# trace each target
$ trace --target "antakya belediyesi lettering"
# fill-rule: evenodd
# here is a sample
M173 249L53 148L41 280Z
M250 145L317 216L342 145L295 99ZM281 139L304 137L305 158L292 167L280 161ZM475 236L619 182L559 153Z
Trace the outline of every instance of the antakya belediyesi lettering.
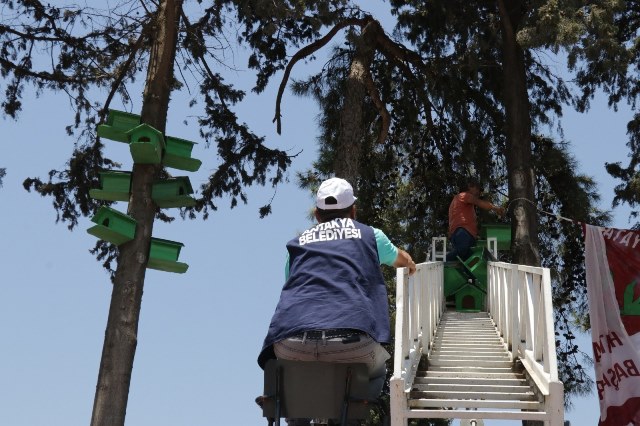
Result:
M355 227L352 219L346 218L339 218L332 221L321 223L303 233L299 238L299 244L302 245L314 242L323 241L329 241L341 239L361 238L361 231Z

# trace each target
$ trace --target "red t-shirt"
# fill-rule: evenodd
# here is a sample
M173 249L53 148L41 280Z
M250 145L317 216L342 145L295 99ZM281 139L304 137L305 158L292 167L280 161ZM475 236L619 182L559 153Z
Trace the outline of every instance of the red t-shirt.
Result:
M474 195L468 192L461 192L454 197L450 205L448 214L449 218L449 237L457 228L461 227L467 230L475 238L477 238L478 232L476 215L474 205L472 202L474 199Z

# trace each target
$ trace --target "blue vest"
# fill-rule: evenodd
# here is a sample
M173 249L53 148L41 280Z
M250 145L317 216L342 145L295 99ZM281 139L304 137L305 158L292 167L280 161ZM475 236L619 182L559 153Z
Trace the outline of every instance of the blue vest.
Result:
M341 328L358 329L368 334L379 343L389 343L391 339L386 286L381 272L375 236L372 228L351 219L335 219L329 222L322 223L302 233L299 238L291 240L287 245L289 255L290 275L283 288L258 361L261 366L267 359L274 343L305 331Z

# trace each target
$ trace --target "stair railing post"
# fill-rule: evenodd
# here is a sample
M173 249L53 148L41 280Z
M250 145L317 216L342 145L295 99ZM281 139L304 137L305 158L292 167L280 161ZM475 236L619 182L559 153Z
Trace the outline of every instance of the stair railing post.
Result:
M545 412L550 415L550 420L545 422L545 426L564 426L564 390L562 382L554 381L549 384L549 394L545 399Z
M520 321L522 308L521 297L521 276L517 265L511 265L511 279L509 293L510 291L511 309L511 328L513 333L511 342L511 350L513 358L520 356L521 335L521 326Z
M431 309L434 305L431 304L431 300L434 295L435 287L437 283L431 282L427 279L432 268L431 264L422 265L421 269L416 271L417 279L422 290L422 298L419 304L421 312L420 313L422 328L421 332L422 346L423 353L427 353L429 351L432 337L432 326L433 316L431 313Z
M445 308L444 291L444 263L438 263L435 267L435 276L433 282L435 283L434 288L431 312L430 314L433 319L431 323L431 339L435 338L437 328Z
M527 349L529 352L529 357L535 362L541 364L543 349L543 336L544 328L543 324L544 318L542 309L543 305L542 296L542 275L530 270L525 271L527 290L527 337Z
M408 419L406 416L407 404L404 379L395 376L390 379L390 408L391 426L408 426Z
M510 320L510 314L515 307L514 306L511 297L510 287L513 270L512 268L501 268L500 270L502 294L501 295L503 302L503 306L501 312L503 327L503 338L508 350L511 348L513 337L513 326Z
M488 281L487 285L488 291L488 311L495 323L500 336L504 338L505 344L507 343L507 334L509 319L507 316L508 310L506 306L508 299L507 295L506 274L508 270L502 264L495 262L488 262Z
M406 299L405 301L406 286L408 278L403 267L396 270L396 312L395 335L394 364L394 376L401 377L404 356L407 348L405 335L407 334L405 321L405 317Z
M522 357L525 357L527 351L532 349L532 332L533 322L531 313L532 311L532 303L531 299L532 297L530 281L530 276L522 269L520 270L521 280L521 287L522 291L521 300L523 301L522 306L522 314L520 319L521 329Z
M422 299L421 295L422 289L422 283L420 277L422 275L417 273L409 279L410 295L409 306L410 304L410 318L411 328L409 337L412 347L418 346L419 348L421 342L419 342L420 334L420 330L422 325L420 307Z
M543 302L541 298L543 297L542 286L542 276L540 275L529 272L528 274L529 278L528 281L530 288L530 310L529 319L531 326L531 347L533 358L536 362L542 362L544 336L543 334L545 330L544 325L544 319Z
M496 277L497 268L493 262L487 262L487 311L495 322L497 328L500 329L499 306L499 289L498 291L499 283L499 278Z
M550 376L550 380L553 382L558 381L557 358L555 340L555 333L553 319L553 309L550 272L548 268L543 269L542 284L542 288L544 305L545 333L544 345L545 349L544 355L545 359L545 370Z
M505 345L508 349L510 344L509 341L511 337L510 334L510 328L509 314L510 310L509 305L510 300L508 288L510 275L509 274L510 270L504 267L496 268L495 267L496 282L496 286L498 305L498 315L499 329Z
M405 391L405 381L403 373L405 351L409 350L407 347L406 330L407 327L405 310L406 306L406 295L408 280L408 276L405 272L405 268L398 268L396 271L396 312L395 335L394 360L393 375L390 381L390 398L391 426L407 426L407 421L405 417L407 401Z

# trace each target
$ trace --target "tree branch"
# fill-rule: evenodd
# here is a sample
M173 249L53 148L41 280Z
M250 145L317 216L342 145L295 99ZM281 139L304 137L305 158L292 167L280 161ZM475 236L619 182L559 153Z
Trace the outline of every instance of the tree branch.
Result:
M275 115L273 121L277 123L277 133L281 135L281 110L280 106L282 97L288 81L293 66L300 60L314 53L328 43L335 35L340 30L349 26L356 26L364 27L374 19L370 16L366 16L363 18L349 18L335 25L326 35L298 51L292 58L285 69L283 77L279 87L276 103Z
M126 61L122 64L121 69L116 79L112 85L108 96L105 102L101 115L101 122L104 120L105 114L110 104L110 103L125 77L125 76L131 65L136 55L143 43L147 30L145 27L136 41Z
M395 42L388 37L380 27L380 31L376 31L376 42L381 53L390 60L394 60L406 62L411 64L422 71L427 75L431 72L424 62L421 56L413 51L408 49L404 46Z
M105 34L105 31L93 31L81 37L72 37L67 33L63 33L59 36L54 37L44 36L39 36L30 32L22 32L4 25L0 25L0 35L7 33L15 35L22 39L33 41L58 42L66 42L72 45L80 41L84 41L99 37ZM51 29L57 34L61 33L61 32L56 26ZM46 27L41 27L36 29L41 31L46 30Z
M35 72L20 66L4 58L0 57L0 64L1 66L13 71L18 76L26 76L47 81L61 83L74 83L78 84L83 83L83 80L70 77L62 73L50 73L42 71L40 72Z
M390 115L380 97L369 69L365 69L364 79L365 85L369 94L381 117L382 121L382 127L378 136L378 144L383 145L388 135L391 120Z
M192 49L192 53L194 56L201 64L205 69L211 80L214 81L218 80L218 79L210 68L203 54L199 53ZM187 33L192 26L183 9L181 13L182 18L187 28ZM215 91L223 107L227 110L229 109L222 95L219 91Z

